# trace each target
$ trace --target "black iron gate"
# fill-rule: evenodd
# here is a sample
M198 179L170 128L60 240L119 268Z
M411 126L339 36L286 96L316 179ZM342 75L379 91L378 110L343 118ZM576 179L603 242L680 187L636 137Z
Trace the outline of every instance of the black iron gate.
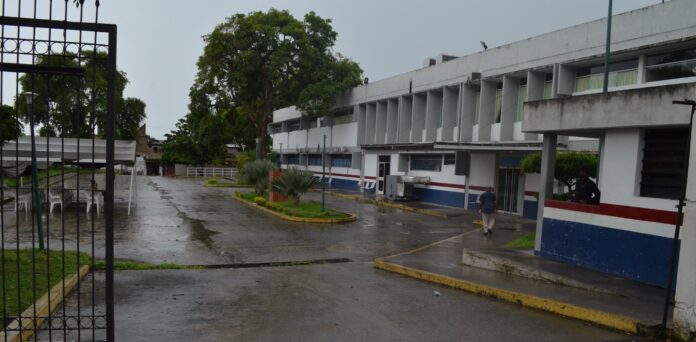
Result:
M0 290L2 315L0 341L52 340L114 340L113 280L114 122L117 74L116 67L116 26L99 23L99 0L59 0L3 1L0 16L1 51L0 56L0 192Z

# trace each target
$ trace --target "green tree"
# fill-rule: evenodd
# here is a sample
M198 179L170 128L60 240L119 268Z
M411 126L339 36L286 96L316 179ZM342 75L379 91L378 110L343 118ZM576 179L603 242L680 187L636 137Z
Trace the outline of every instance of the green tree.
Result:
M84 77L64 75L26 74L19 78L22 90L36 93L32 110L35 122L51 129L43 130L48 135L71 137L89 137L96 130L98 136L105 137L105 122L107 114L107 81L108 73L104 61L108 55L103 52L83 51L81 56L71 53L64 55L41 56L37 58L37 65L79 68L84 70ZM123 99L123 92L128 82L125 72L117 71L115 85L116 105L115 110L117 127L116 132L116 139L134 139L141 122L145 117L145 105L141 100L134 98ZM15 101L22 120L28 123L27 106L23 96L18 96Z
M268 187L269 183L269 172L275 169L275 165L271 161L267 160L256 160L246 164L244 172L244 182L247 184L254 185L255 191L258 196L262 196L264 192Z
M137 98L127 98L123 100L119 113L117 111L116 124L116 136L118 139L129 140L135 140L138 135L138 130L141 123L146 118L146 111L145 113L146 104L141 100Z
M568 187L570 193L574 192L574 187L576 182L576 178L580 169L586 167L593 172L589 175L596 178L596 170L598 163L598 158L597 154L588 152L566 151L568 152L558 152L556 156L556 163L553 177ZM528 155L523 158L521 162L521 168L524 173L540 173L541 163L541 153L537 152Z
M313 12L306 14L303 21L299 21L288 12L272 9L267 12L254 12L247 14L236 14L215 28L211 34L205 36L205 49L198 62L198 74L191 91L191 114L200 109L207 109L218 115L223 112L231 116L234 127L244 130L250 127L259 141L257 148L258 156L265 156L268 137L267 126L272 120L272 113L276 109L295 104L309 115L325 115L329 113L335 96L338 92L359 84L361 80L361 70L358 65L332 52L337 35L331 26L331 21L318 16Z
M290 199L298 206L300 202L301 196L308 192L312 187L319 183L318 179L314 177L313 173L309 171L301 170L294 168L290 168L285 171L281 177L274 180L272 184L273 191L277 192L286 196Z
M18 137L21 136L23 127L21 123L17 119L15 110L13 107L6 105L2 105L0 108L0 146L6 141L14 140Z

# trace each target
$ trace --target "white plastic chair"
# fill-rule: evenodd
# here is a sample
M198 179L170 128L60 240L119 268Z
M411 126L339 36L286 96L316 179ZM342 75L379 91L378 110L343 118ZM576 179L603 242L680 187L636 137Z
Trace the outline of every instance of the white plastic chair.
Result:
M28 214L30 204L31 200L31 195L29 194L24 194L20 195L16 195L15 198L15 212L18 212L21 207L24 207L25 213L26 214Z
M89 214L93 205L96 207L97 215L99 216L101 212L101 209L103 205L103 195L99 192L93 192L89 190L80 190L80 195L79 193L80 198L84 198L86 205L86 213Z
M70 196L64 196L64 193L62 189L50 189L48 192L48 196L50 207L50 214L52 214L55 206L60 205L61 211L63 213L65 206L65 200L69 203L69 199L64 198ZM70 191L65 194L70 194Z

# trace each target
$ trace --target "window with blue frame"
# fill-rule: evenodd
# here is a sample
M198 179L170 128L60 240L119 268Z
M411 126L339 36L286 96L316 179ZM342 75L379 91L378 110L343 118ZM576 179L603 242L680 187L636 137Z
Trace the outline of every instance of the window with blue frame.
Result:
M331 166L334 167L344 167L348 168L352 167L352 156L348 154L349 155L332 155L331 158Z
M291 154L287 156L287 164L292 165L300 165L300 158L298 154Z
M440 172L442 167L443 159L442 154L413 154L410 158L410 170L415 171L427 171Z
M308 156L308 165L311 166L321 166L322 164L322 158L321 154L312 154Z

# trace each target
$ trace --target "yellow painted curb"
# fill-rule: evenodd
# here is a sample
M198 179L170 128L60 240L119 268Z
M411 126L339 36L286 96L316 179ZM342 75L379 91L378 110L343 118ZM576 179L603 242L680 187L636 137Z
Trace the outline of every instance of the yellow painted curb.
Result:
M641 324L638 320L625 316L582 307L562 302L497 288L416 269L384 261L381 257L374 261L375 268L400 274L410 277L443 285L480 295L496 298L505 301L518 304L525 307L536 309L592 323L614 329L636 334Z
M275 211L245 200L234 195L234 199L251 207L253 207L270 214L285 220L290 221L296 222L317 223L345 223L352 222L357 220L357 216L351 214L347 214L350 216L343 218L308 218L292 216L281 213Z
M35 311L37 317L45 317L56 310L62 302L73 290L77 286L78 282L86 276L89 270L89 266L84 265L75 273L64 280L64 286L62 281L52 287L50 291L50 303L49 300L49 293L45 294L21 314L22 320L21 324L22 332L18 331L20 327L20 322L16 319L8 325L8 329L14 330L5 335L4 332L0 332L0 341L18 342L27 341L34 335L34 327L40 327L46 319L42 318L33 319ZM65 292L62 291L65 287Z

